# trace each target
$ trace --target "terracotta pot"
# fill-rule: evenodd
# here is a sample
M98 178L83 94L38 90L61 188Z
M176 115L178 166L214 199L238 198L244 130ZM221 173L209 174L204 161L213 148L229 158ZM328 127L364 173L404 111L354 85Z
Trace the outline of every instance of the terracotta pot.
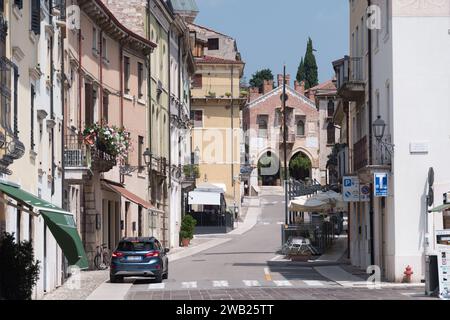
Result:
M190 239L187 239L183 238L182 241L182 246L184 247L188 247L190 244Z

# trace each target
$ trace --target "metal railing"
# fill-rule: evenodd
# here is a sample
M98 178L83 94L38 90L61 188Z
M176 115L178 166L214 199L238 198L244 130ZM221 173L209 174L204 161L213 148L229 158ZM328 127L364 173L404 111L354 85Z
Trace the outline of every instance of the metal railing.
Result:
M64 167L69 168L73 168L88 167L90 163L90 154L89 150L80 137L71 135L65 137L64 163Z
M364 81L364 59L361 57L353 57L345 56L339 63L335 65L336 76L337 80L337 88L339 89L344 85L351 82L360 82Z
M234 218L232 214L227 212L225 213L198 212L192 212L188 213L198 222L196 226L201 227L225 227L234 228Z
M354 145L353 156L354 154L354 170L356 171L368 165L368 153L367 136L365 136L355 144Z

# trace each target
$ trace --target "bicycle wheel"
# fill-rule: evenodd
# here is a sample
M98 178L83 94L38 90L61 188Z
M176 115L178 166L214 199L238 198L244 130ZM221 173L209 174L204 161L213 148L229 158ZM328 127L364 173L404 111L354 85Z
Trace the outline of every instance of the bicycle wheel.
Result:
M102 262L102 258L100 254L96 254L95 258L94 259L94 264L97 270L102 270L101 267L103 260Z

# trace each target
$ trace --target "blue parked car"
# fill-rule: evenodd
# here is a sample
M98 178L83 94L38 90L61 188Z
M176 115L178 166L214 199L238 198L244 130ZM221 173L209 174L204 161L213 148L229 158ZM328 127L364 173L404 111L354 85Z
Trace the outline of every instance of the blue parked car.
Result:
M169 270L167 253L170 251L162 247L161 243L155 237L147 238L125 238L120 241L116 249L112 254L110 269L110 283L122 282L125 277L154 277L157 283L161 283L163 279L167 279Z

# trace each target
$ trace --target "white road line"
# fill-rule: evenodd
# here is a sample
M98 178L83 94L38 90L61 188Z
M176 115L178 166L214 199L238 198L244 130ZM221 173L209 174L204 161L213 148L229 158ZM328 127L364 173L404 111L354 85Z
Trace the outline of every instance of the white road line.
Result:
M277 225L284 225L286 223L284 222L277 222Z
M284 256L279 255L275 257L270 260L271 261L276 261Z
M158 290L165 289L165 283L158 283L156 284L150 284L148 287L149 290Z
M185 289L193 288L197 288L197 282L182 282L182 288Z
M281 280L283 281L273 281L277 287L289 287L294 286L290 282L286 280Z
M229 285L228 281L213 281L213 287L229 287Z
M243 281L245 285L245 286L250 287L259 287L261 286L259 282L260 281L252 280L243 280Z
M307 280L303 281L309 286L324 286L324 284L322 282L314 280Z

